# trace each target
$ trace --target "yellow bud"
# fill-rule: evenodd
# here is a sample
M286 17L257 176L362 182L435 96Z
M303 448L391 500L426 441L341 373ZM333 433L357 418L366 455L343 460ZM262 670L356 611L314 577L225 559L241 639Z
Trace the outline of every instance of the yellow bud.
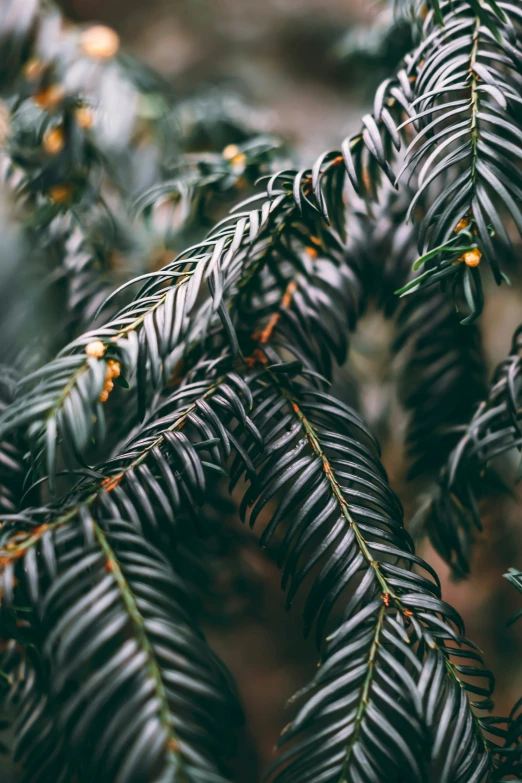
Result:
M246 162L246 155L243 153L238 153L230 159L230 163L235 171L240 172L244 170Z
M228 144L223 150L222 156L226 160L232 160L239 153L239 149L237 145L233 144Z
M121 373L121 368L119 362L111 359L107 363L107 376L109 373L111 377L119 377Z
M103 342L99 340L95 340L86 345L85 350L87 355L93 358L101 358L105 354L106 348Z
M98 59L108 59L114 56L118 51L120 44L120 40L118 35L115 31L108 27L103 25L93 25L82 33L80 41L84 53L91 57Z

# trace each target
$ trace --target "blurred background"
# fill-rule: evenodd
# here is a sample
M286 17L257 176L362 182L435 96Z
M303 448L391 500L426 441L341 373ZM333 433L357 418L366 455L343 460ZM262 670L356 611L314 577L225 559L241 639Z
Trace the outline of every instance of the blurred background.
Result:
M377 83L395 64L401 41L380 57L372 57L371 42L360 38L359 27L382 17L382 7L372 0L188 0L64 0L59 4L72 22L98 21L115 27L125 48L161 72L183 96L214 86L224 86L244 97L258 115L257 125L286 139L308 166L323 149L337 146L346 135L358 129L361 115L368 109ZM248 729L238 764L237 781L253 783L272 758L273 745L290 715L284 704L314 670L317 655L312 641L302 639L299 603L288 615L284 610L278 570L252 545L243 547L244 569L255 576L256 604L242 611L241 581L229 621L217 627L210 622L205 630L212 644L231 669L237 681L247 715ZM459 610L465 619L468 635L482 647L487 665L497 674L497 713L505 714L522 692L522 671L519 666L522 638L522 623L508 629L506 621L518 608L518 596L502 577L509 566L522 567L519 507L511 500L487 509L485 533L476 550L472 571L479 575L458 584L449 579L447 569L426 546L422 554L435 565L444 582L443 596ZM388 394L391 371L388 351L390 325L371 313L366 317L353 342L352 364L361 384L366 415L384 441L384 457L393 487L400 493L409 518L416 500L404 479L401 440L404 421ZM482 326L490 368L509 351L512 331L520 319L520 295L505 286L499 293L491 291ZM355 40L363 40L364 57L351 58L348 51ZM393 408L392 429L381 423ZM396 36L407 35L398 28Z
M277 131L298 141L303 153L311 157L357 127L358 106L365 90L359 74L347 69L336 55L335 48L347 30L371 19L379 9L376 3L357 0L229 0L151 0L145 4L139 0L66 0L61 4L69 18L75 21L96 20L111 24L134 53L171 79L179 90L188 93L204 84L226 84L236 87L256 105L265 109L273 119Z

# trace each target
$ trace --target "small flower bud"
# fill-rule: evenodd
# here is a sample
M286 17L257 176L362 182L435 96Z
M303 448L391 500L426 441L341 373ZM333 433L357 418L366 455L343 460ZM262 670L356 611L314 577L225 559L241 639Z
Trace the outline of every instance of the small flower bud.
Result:
M120 40L118 35L115 31L108 27L103 25L94 25L85 30L81 36L80 43L84 53L93 58L100 59L111 59L117 52L120 45Z
M481 251L477 247L472 250L467 252L463 254L463 259L465 263L468 267L477 267L481 261L482 255Z
M65 94L63 88L57 84L52 84L36 93L33 98L34 102L41 108L47 110L52 110L58 107L63 100Z
M65 145L65 138L63 130L61 127L55 127L46 131L43 138L43 147L46 153L53 156L59 154L63 149Z
M85 347L85 351L87 355L93 358L101 358L105 354L106 348L103 342L99 340L96 340L91 342Z
M91 128L94 120L92 111L87 107L80 107L75 111L75 116L78 126L85 130Z
M68 202L71 198L73 193L73 188L69 183L64 185L56 185L51 187L48 192L48 196L54 203L61 204Z

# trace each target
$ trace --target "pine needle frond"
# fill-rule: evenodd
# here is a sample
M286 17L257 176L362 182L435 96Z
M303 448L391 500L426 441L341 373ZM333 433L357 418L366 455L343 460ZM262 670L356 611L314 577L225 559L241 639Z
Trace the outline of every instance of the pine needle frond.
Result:
M404 357L398 380L398 392L401 403L410 414L406 435L406 452L411 462L408 477L412 479L422 477L434 479L456 445L473 412L483 398L487 388L485 366L479 329L474 323L463 329L454 308L442 292L421 293L404 303L399 312L393 350Z
M224 758L230 745L230 728L238 719L238 709L226 674L193 624L188 595L165 558L122 519L106 519L101 525L83 508L67 525L55 526L45 538L39 559L32 548L24 560L25 580L17 589L19 601L25 590L41 621L36 627L47 672L56 728L66 740L66 751L73 770L80 749L92 749L80 762L88 768L75 770L86 779L136 781L167 775L196 783L222 780L215 760Z
M513 230L522 233L522 216L518 204L522 192L519 171L520 152L516 144L521 135L519 83L522 60L519 37L521 19L520 8L507 5L442 2L440 6L440 21L435 12L429 13L423 29L423 39L410 66L417 73L413 86L412 119L417 132L406 153L405 171L418 177L417 191L409 207L410 217L419 209L419 257L414 268L425 266L425 271L400 290L404 294L438 283L462 292L470 312L462 323L470 323L480 314L483 304L480 264L483 257L489 264L498 285L504 279L500 261L514 252L510 236Z
M506 490L507 484L498 477L506 475L505 469L499 469L503 459L506 468L510 457L518 458L522 443L522 433L520 427L520 410L522 326L515 331L510 356L497 366L487 396L482 400L441 470L436 488L427 509L425 524L432 543L439 553L452 567L457 575L466 575L469 571L469 557L476 534L482 530L480 507L480 501L491 492ZM507 471L515 474L516 470Z

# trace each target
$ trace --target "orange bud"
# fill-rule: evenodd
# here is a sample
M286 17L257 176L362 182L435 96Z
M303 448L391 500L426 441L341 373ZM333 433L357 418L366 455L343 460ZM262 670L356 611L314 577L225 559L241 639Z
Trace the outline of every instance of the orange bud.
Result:
M73 189L71 185L65 184L67 185L56 185L51 187L48 192L49 198L55 203L61 204L65 203L71 199L73 193Z
M87 107L79 107L75 113L76 121L79 127L85 130L92 127L94 118L91 110Z
M106 478L101 482L101 486L108 492L112 491L112 490L118 486L125 473L121 472L113 476L110 476Z
M465 263L468 267L477 267L481 261L482 255L481 251L477 247L472 250L467 252L463 254L463 259Z
M61 127L55 127L46 131L43 138L43 147L46 153L53 156L59 154L63 149L65 145L65 138L63 130Z
M106 367L106 373L104 386L99 399L101 403L106 402L110 394L114 388L114 382L112 379L119 376L121 372L120 364L115 360L108 360Z
M467 218L462 218L458 223L454 229L455 233L457 233L461 231L469 225L469 219Z
M65 94L63 88L57 84L52 84L36 93L33 98L34 102L41 108L47 110L51 110L59 106L63 99Z

